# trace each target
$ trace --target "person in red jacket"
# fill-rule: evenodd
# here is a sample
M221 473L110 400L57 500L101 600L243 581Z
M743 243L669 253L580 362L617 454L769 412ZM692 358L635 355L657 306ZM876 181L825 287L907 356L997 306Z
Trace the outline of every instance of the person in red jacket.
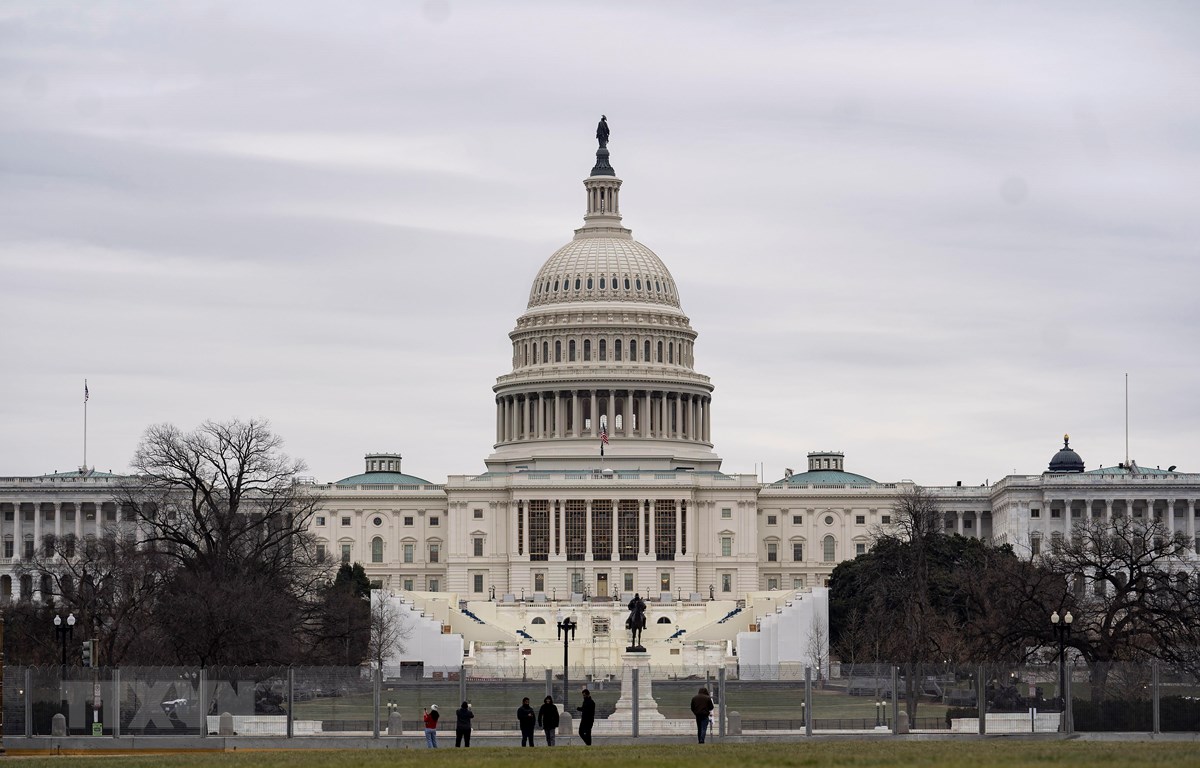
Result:
M440 715L438 707L435 703L429 708L424 709L423 719L427 748L437 748L437 728Z

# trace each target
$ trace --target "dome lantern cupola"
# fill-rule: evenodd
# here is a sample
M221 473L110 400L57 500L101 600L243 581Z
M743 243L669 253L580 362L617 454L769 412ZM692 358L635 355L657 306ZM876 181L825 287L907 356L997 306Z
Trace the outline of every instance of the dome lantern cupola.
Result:
M1068 473L1082 473L1086 469L1083 460L1076 452L1069 447L1069 435L1063 434L1064 445L1053 457L1048 468L1048 472L1057 474Z

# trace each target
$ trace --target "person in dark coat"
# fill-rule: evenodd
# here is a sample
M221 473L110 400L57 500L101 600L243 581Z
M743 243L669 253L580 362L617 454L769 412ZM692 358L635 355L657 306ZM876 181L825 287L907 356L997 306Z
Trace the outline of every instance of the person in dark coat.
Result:
M560 718L559 711L551 696L547 695L544 700L544 702L538 712L537 718L538 726L544 730L547 746L555 746L555 735L559 726Z
M456 713L455 747L470 747L470 743L472 726L471 722L474 716L471 706L469 702L464 701Z
M531 747L535 746L534 738L534 734L537 721L537 716L530 704L529 697L522 698L522 705L517 711L518 722L520 729L522 738L521 745L523 747L527 746Z
M592 742L591 734L595 716L595 701L591 698L590 691L585 688L582 691L583 701L581 706L577 707L577 711L581 713L578 731L580 737L584 744L590 746Z
M698 740L699 744L704 744L710 721L711 714L714 709L714 703L706 687L701 687L696 695L691 700L690 708L696 719Z

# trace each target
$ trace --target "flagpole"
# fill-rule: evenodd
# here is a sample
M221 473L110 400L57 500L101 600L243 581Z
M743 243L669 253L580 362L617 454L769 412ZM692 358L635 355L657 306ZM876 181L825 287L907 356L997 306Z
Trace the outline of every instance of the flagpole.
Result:
M89 397L88 387L86 377L85 379L84 417L83 442L83 461L82 472L86 473L87 467L87 460L86 456L87 448L87 405Z

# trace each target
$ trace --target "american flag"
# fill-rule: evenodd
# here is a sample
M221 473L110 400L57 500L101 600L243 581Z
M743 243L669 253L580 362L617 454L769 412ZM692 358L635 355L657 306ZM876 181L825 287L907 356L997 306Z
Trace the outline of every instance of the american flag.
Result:
M600 439L603 444L608 444L609 442L607 430L606 425L602 424L601 426Z
M85 393L84 402L86 403L88 400L89 396L89 392L86 378L85 381Z

